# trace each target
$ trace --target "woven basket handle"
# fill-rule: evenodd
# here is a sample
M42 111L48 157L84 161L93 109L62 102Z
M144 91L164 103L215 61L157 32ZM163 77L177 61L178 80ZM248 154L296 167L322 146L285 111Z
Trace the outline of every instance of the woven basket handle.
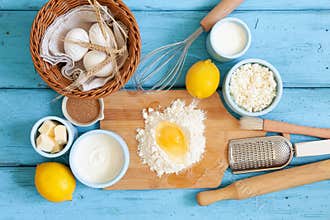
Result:
M219 4L214 7L201 21L200 24L204 31L208 32L213 26L216 22L224 18L240 5L244 0L222 0Z

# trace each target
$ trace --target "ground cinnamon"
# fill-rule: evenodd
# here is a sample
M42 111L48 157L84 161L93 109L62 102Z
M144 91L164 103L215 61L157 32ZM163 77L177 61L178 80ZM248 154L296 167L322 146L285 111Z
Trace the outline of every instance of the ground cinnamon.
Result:
M73 120L79 123L89 123L93 121L99 117L101 108L100 105L99 100L88 100L80 99L68 98L67 102L66 103L66 108L67 112Z

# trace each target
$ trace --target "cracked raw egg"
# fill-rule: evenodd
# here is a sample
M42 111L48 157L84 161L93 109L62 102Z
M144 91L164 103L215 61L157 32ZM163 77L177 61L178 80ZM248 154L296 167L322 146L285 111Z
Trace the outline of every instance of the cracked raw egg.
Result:
M183 160L185 156L188 151L188 146L184 132L177 124L165 121L162 121L157 125L156 130L156 142L160 148L166 152L172 159L177 160Z
M205 126L204 124L205 114L202 110L197 108L197 103L193 102L187 106L183 100L178 99L172 102L171 105L165 108L161 109L158 104L143 110L142 114L144 119L145 125L144 129L138 128L136 138L138 142L138 152L143 164L148 164L151 170L156 172L158 176L162 176L164 174L178 173L181 171L190 167L201 159L205 149L206 140L204 134ZM157 100L151 103L153 104L157 104Z

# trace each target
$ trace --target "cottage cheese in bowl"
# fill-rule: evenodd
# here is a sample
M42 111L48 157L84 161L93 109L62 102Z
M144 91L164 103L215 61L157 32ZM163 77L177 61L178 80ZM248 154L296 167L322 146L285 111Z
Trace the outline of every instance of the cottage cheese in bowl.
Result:
M250 112L257 112L262 110L269 106L273 100L276 96L276 91L277 83L274 78L274 73L268 68L257 63L248 63L241 66L235 70L231 78L229 86L230 94L233 98L236 103L241 107Z
M281 78L277 70L272 65L265 61L257 59L249 59L240 62L231 69L226 78L224 88L224 98L226 102L233 111L241 115L250 116L259 116L268 113L277 105L282 94L282 83Z

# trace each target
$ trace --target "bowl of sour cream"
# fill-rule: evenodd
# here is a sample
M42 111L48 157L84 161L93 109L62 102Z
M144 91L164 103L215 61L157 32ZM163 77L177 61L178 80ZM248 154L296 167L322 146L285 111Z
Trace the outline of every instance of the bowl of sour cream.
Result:
M251 35L250 30L246 23L241 20L237 18L228 17L219 21L214 25L209 34L206 41L206 47L208 52L212 57L218 61L222 62L226 62L240 57L244 55L250 46L251 42Z
M126 142L117 134L113 132L104 130L93 130L82 135L75 141L70 152L70 156L69 160L71 169L74 175L79 181L88 186L94 188L105 188L115 184L125 175L129 165L129 151Z

